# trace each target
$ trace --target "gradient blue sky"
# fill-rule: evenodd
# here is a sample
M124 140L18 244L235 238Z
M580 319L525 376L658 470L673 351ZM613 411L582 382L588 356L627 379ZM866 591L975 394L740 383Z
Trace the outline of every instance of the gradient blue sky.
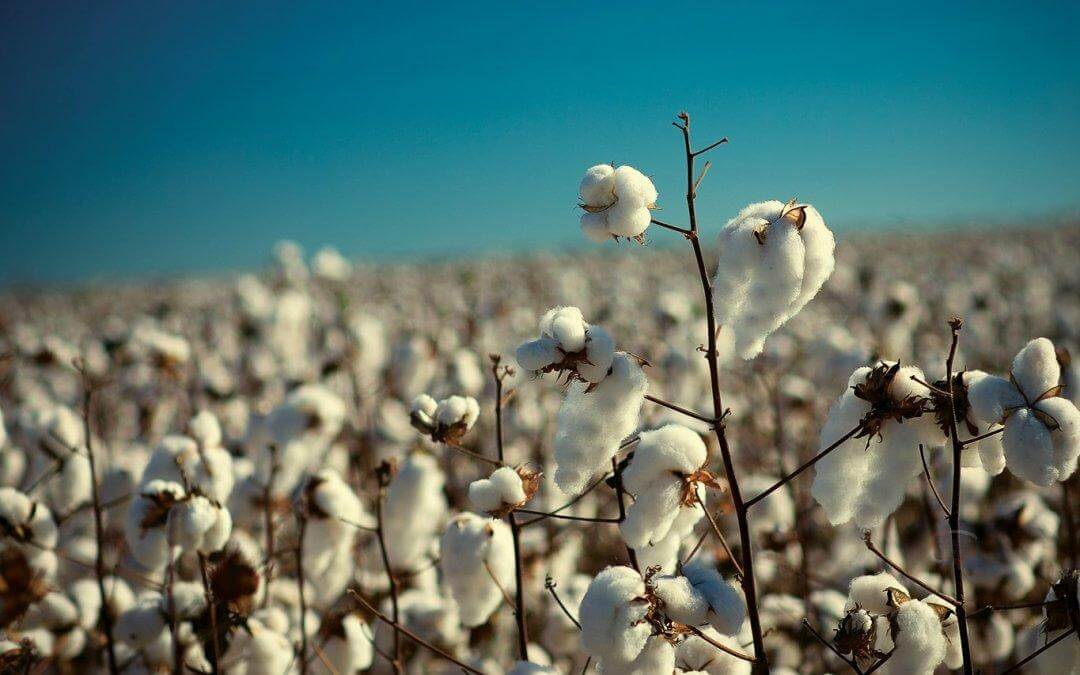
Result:
M329 242L349 255L377 259L589 245L577 231L576 184L584 167L602 161L630 163L655 176L667 219L680 221L681 168L677 133L668 123L681 108L691 111L701 143L727 134L733 143L716 151L701 203L706 227L717 226L748 201L795 196L814 203L839 230L893 223L996 222L1075 212L1080 201L1080 61L1075 46L1078 2L848 3L436 3L335 4L315 2L34 2L0 4L0 281L65 281L91 278L150 277L257 265L277 239L292 237L310 250Z

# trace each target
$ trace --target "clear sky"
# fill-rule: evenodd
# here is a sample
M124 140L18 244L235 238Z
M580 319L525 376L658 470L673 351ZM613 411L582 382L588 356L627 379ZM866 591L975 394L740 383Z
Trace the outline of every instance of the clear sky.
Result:
M584 167L604 161L630 163L655 177L666 219L680 222L681 152L671 120L681 108L691 112L701 143L726 135L732 143L714 152L701 206L705 228L718 226L748 201L795 196L815 204L838 230L901 223L998 222L1076 212L1080 199L1080 58L1075 48L1078 2L637 3L633 2L454 3L185 2L53 2L37 0L0 5L0 281L65 281L91 278L150 277L258 265L279 238L294 238L310 251L327 242L353 257L393 259L544 247L591 246L577 231L576 186Z

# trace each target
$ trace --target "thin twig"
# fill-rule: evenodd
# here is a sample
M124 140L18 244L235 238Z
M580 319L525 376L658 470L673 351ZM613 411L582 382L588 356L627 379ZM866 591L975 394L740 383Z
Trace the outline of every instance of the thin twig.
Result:
M730 655L737 658L752 663L756 662L754 657L750 655L730 647L711 638L697 627L690 625L685 625L689 631L709 644Z
M804 471L814 465L821 459L858 433L862 427L859 425L849 431L840 438L821 451L816 455L785 476L765 490L746 502L746 508L750 508L773 492L792 480Z
M578 619L573 616L561 599L556 591L556 584L550 576L545 579L545 587L549 592L557 604L570 621L581 631L581 625Z
M1003 433L1005 426L1001 426L988 432L962 441L961 445L966 446L980 441L987 438Z
M300 637L301 641L300 654L300 663L301 675L307 675L308 669L307 653L308 649L306 620L307 616L307 607L305 591L305 570L303 552L308 516L308 506L306 495L302 500L300 505L295 512L297 520L298 534L298 539L295 552L300 619Z
M925 477L928 484L941 509L945 514L947 518L950 516L950 510L945 504L940 494L937 489L928 465L923 444L920 443L918 447Z
M869 531L865 531L863 539L866 547L888 566L902 575L909 580L930 593L944 600L955 607L959 604L956 599L935 589L911 574L884 555L873 543Z
M350 588L348 592L361 603L370 612L376 617L393 628L395 632L405 635L417 644L427 649L433 653L453 663L467 672L476 675L485 675L482 672L462 662L446 652L423 639L404 626L388 617L381 612L355 590Z
M555 512L546 512L520 508L515 512L539 516L541 517L524 522L519 525L521 527L547 518L551 518L574 521L596 523L618 524L622 521L618 518L599 518L569 515L560 514Z
M740 578L744 575L743 569L715 520L698 494L695 489L694 494L695 500L701 508L705 515L710 526L711 530L722 546L734 566Z
M815 630L808 620L804 618L802 624L818 641L829 649L834 654L851 668L857 675L863 675L862 671L854 661L847 658L829 641L824 638L817 630Z
M718 141L708 146L703 149L693 152L692 155L696 157L705 153L723 144L728 143L728 138L724 137Z
M1008 673L1017 672L1023 666L1037 658L1037 657L1057 644L1075 633L1075 628L1070 628L1061 635L1048 642L1039 649L1018 662L1006 670L1002 672L1002 675L1007 675Z
M679 233L687 237L693 233L690 230L670 224L655 219L651 219L651 224Z
M647 400L697 420L713 425L717 424L717 420L693 411L673 403L668 402L664 400L654 396L646 394L644 398Z
M376 504L376 534L383 566L388 579L392 613L391 625L394 626L393 637L393 649L394 657L391 662L395 673L399 674L404 672L402 657L402 646L400 638L400 632L397 628L400 618L398 585L387 550L384 527L384 503L386 488L389 482L390 470L383 468L377 471L379 486Z

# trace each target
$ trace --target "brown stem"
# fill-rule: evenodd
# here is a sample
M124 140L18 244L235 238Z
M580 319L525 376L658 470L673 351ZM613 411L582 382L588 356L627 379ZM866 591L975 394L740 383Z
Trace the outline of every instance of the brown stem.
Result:
M700 497L695 490L694 495L695 499L703 511L710 526L711 530L722 546L735 568L741 580L744 574L743 569L715 520Z
M220 650L218 631L217 625L216 608L213 592L210 584L208 572L207 558L205 554L200 551L198 557L200 569L200 573L209 614L212 640L212 657L210 662L211 668L211 673L215 675L219 672Z
M854 661L849 659L842 654L831 642L827 640L816 630L813 627L807 619L803 619L802 624L818 641L830 650L834 654L851 668L857 674L862 675L862 671Z
M296 509L298 532L298 539L295 552L300 619L300 636L301 640L300 655L300 663L301 675L307 675L308 669L307 653L308 649L306 619L307 607L305 591L305 572L303 550L307 525L308 507L306 495Z
M881 561L919 587L956 607L960 604L956 599L935 589L908 572L902 567L892 561L881 552L873 543L869 531L864 532L864 542L867 548L878 557Z
M683 123L674 123L683 135L686 169L686 199L688 216L691 233L687 237L690 241L693 249L704 296L708 333L706 355L709 368L714 418L722 421L724 409L720 391L717 340L718 330L711 284L704 258L699 236L695 200L695 154L692 149L689 114L683 112L679 116ZM714 429L719 445L730 493L739 527L743 574L741 581L746 601L754 652L754 672L769 672L757 602L753 560L753 547L749 529L747 507L743 500L725 430L725 425L721 422L716 424ZM700 152L715 147L718 143Z
M1054 646L1058 643L1069 637L1075 633L1075 628L1070 628L1061 635L1048 642L1040 648L1017 663L1008 669L1002 672L1002 675L1019 671L1021 667L1034 660L1040 655Z
M991 431L962 441L961 445L966 446L987 438L1003 433L1004 429L1004 425Z
M717 420L695 412L683 407L651 395L646 394L644 398L647 400L692 418L712 425L717 424Z
M754 657L750 655L730 647L713 639L698 628L690 625L684 626L693 634L709 644L726 653L732 656L748 662L755 663Z
M616 457L612 456L612 463L616 492L618 500L619 512L619 523L623 522L626 517L626 513L624 497L625 494L622 479L622 470ZM630 564L636 570L640 572L640 569L636 553L633 548L627 545L627 551Z
M486 457L474 451L468 449L454 442L449 441L445 441L444 445L465 456L471 459L491 465L497 468L507 466L501 461Z
M821 459L858 433L862 425L855 427L824 449L790 473L782 478L771 486L746 502L746 508L750 508L773 492L786 484L815 464Z
M108 597L105 586L105 576L104 553L105 545L103 515L91 429L91 410L93 394L93 386L87 373L83 372L84 387L83 408L83 425L91 480L96 546L94 569L101 601L101 620L106 640L106 650L109 672L113 675L120 673L116 658L112 616Z
M546 518L551 518L574 521L596 523L618 524L622 521L618 518L598 518L560 514L555 512L546 512L520 508L515 512L526 514L540 516L537 518L517 524L520 528Z
M376 533L383 565L388 579L392 612L392 619L389 623L394 627L393 638L393 649L394 657L391 662L395 673L400 674L404 672L402 656L402 647L398 625L400 617L398 584L389 557L386 544L384 528L384 502L386 489L389 478L389 472L381 471L377 473L379 477L379 489L376 504Z
M940 494L937 489L928 465L923 444L919 444L919 451L925 477L928 484L941 509L945 514L947 518L950 516L950 510L945 504Z
M655 219L651 219L651 223L663 228L679 233L685 236L690 236L693 234L690 230L673 225Z
M354 589L349 589L348 592L376 617L393 628L396 636L399 633L409 638L417 644L427 649L433 653L453 663L465 671L474 675L485 675L482 672L462 662L443 650L426 641L395 620L388 617L378 610Z
M556 588L556 584L550 576L545 579L545 587L549 592L557 604L570 621L576 626L579 631L581 630L581 625L578 619L573 616L561 599L555 589Z
M954 363L962 321L958 318L954 318L949 321L951 332L951 342L946 362L946 380L948 384L950 412L948 416L949 424L949 432L953 453L951 508L948 511L948 519L951 535L953 566L954 593L956 597L955 609L958 620L964 675L973 675L973 666L970 650L970 641L968 633L963 580L963 568L959 524L961 481L961 462L963 445L959 439L956 421Z
M511 530L514 550L516 593L514 608L518 631L519 656L521 661L528 661L527 647L528 643L527 612L525 602L524 575L524 561L521 549L520 528L515 514L512 510L506 517ZM508 367L500 368L501 356L492 355L492 372L495 382L495 408L497 455L500 463L505 463L502 416L503 390L503 378L510 372Z

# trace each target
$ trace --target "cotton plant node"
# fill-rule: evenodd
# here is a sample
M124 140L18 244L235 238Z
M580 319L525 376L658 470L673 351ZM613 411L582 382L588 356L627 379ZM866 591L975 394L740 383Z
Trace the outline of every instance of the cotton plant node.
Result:
M945 437L949 437L951 424L955 421L958 427L962 427L973 437L979 435L979 429L968 399L967 386L965 382L965 370L954 374L952 381L952 396L947 395L950 390L949 381L942 379L934 382L929 394L936 423Z
M882 363L873 368L866 376L865 381L852 386L855 397L867 402L871 407L860 422L860 430L853 438L866 438L867 449L873 437L882 440L882 428L886 422L892 420L899 423L920 417L927 411L930 399L912 393L897 401L891 394L890 388L901 367L898 362L891 365Z

